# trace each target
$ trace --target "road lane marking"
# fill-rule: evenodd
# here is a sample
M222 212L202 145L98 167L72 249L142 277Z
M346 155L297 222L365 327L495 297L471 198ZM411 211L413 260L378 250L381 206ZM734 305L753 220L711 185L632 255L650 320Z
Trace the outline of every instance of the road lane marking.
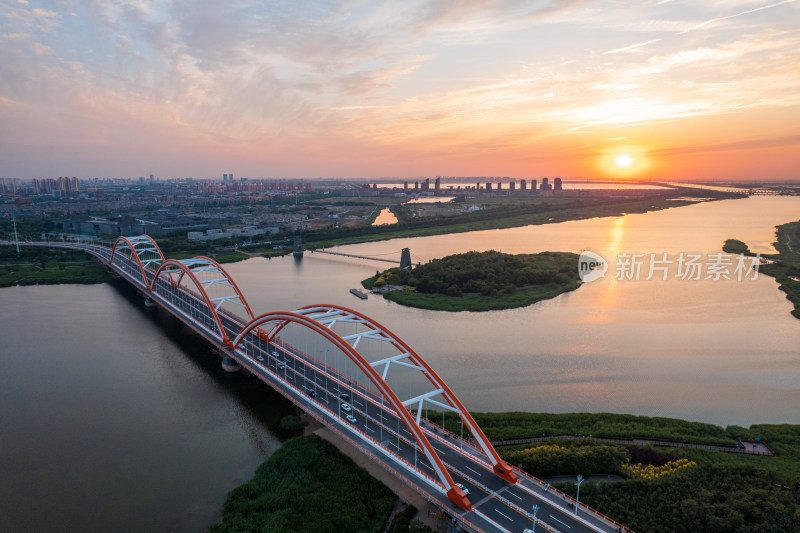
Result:
M497 509L495 507L495 512L499 514L509 520L513 522L514 522L514 520L503 513Z
M465 467L477 475L480 476L482 475L482 473L477 471L466 465L464 465Z
M565 523L554 516L551 515L550 518L560 523L566 527L569 528L571 528L571 526Z

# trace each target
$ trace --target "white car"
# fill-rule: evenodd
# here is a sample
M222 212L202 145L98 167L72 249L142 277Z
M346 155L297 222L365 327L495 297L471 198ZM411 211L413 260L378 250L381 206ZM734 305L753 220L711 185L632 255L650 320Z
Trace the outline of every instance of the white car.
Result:
M353 424L354 424L358 421L357 420L353 415L347 415L346 418L347 421Z
M280 363L277 368L280 370L284 370L286 368L285 364L281 363Z
M258 361L263 362L264 360L263 356L259 355L257 357Z
M464 493L465 495L469 495L470 493L469 489L464 486L464 485L460 483L456 483L456 486L461 489Z
M271 354L273 357L278 358L280 357L280 354L276 351L272 351Z
M351 407L346 403L342 403L340 407L342 411L347 412L351 412Z

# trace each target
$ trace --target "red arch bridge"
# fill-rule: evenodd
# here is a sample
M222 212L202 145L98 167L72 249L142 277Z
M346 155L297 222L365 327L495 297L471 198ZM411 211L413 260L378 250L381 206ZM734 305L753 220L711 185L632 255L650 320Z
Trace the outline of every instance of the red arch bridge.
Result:
M119 237L111 246L69 242L25 242L19 244L84 250L135 286L151 302L162 307L219 348L227 368L243 368L271 386L436 505L467 530L520 532L535 528L539 531L568 532L628 531L624 527L503 461L451 388L419 354L385 326L357 311L336 305L309 305L290 311L274 311L255 315L241 290L221 265L206 256L179 260L165 258L156 242L148 236ZM431 411L458 417L460 430L471 437L465 440L424 416Z

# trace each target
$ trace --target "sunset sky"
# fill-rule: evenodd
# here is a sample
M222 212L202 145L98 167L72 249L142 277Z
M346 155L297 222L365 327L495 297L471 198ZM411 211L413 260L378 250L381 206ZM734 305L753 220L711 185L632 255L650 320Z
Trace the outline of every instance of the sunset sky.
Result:
M198 0L194 1L70 1L0 0L0 177L71 177L220 177L224 171L243 177L509 176L650 179L800 179L800 0L645 0L638 2L573 0L303 1Z

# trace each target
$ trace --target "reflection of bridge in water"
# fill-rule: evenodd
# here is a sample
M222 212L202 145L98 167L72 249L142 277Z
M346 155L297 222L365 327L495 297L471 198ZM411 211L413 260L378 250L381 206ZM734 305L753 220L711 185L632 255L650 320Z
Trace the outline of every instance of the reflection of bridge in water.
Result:
M148 304L160 306L221 350L225 369L243 369L261 379L447 513L465 529L477 531L521 531L535 522L544 532L599 532L624 530L622 526L583 505L576 505L576 501L503 461L454 392L417 352L384 326L357 311L330 304L310 305L291 311L272 311L256 317L236 283L218 263L207 257L180 260L166 259L154 240L145 236L119 237L111 246L77 243L26 242L20 244L84 250L143 292ZM462 431L467 430L468 440L443 428L444 413L456 418ZM423 416L430 408L442 414L442 426ZM540 507L534 518L531 512L534 506Z

